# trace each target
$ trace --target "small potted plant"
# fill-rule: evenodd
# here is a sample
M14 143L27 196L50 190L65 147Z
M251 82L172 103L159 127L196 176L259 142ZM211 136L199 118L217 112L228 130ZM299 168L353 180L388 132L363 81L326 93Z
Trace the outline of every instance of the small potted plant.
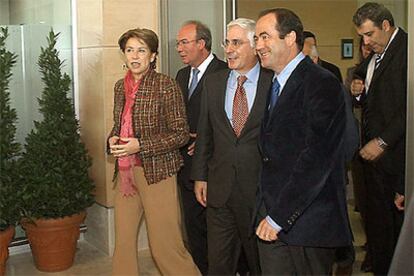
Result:
M1 28L0 31L0 275L4 275L5 271L5 266L8 256L8 246L14 235L14 227L20 221L19 196L17 166L16 161L20 151L20 146L15 140L17 116L15 109L10 106L9 82L12 75L11 70L16 61L17 56L9 51L5 47L5 41L8 36L8 28Z
M76 246L79 235L79 227L86 215L85 209L93 204L94 200L93 192L94 186L88 174L91 161L86 149L80 138L78 121L75 115L73 103L69 95L71 80L67 74L62 74L63 63L58 56L58 52L55 47L58 35L51 30L48 37L48 46L41 49L38 63L44 84L44 88L39 102L40 112L43 116L43 120L39 122L35 121L35 128L26 137L25 151L22 156L20 170L22 178L22 204L26 218L22 220L22 224L27 234L32 251L36 267L42 271L61 271L70 267L73 263Z

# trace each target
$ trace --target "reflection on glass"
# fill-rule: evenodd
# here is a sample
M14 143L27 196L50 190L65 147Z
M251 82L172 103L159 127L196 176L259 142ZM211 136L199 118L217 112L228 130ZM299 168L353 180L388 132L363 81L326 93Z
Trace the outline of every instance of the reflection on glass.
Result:
M10 84L11 105L16 109L18 117L16 139L23 145L25 142L25 138L34 126L33 120L42 120L38 110L38 103L37 98L40 97L43 87L39 70L37 63L41 47L47 47L47 37L51 27L56 32L61 32L56 47L59 51L60 59L64 61L64 66L62 71L66 73L73 79L72 43L71 0L44 0L40 1L36 0L0 0L0 26L7 27L10 35L6 42L6 48L10 51L18 55L17 61L12 71L13 75ZM16 231L16 238L24 237L24 231L19 228Z

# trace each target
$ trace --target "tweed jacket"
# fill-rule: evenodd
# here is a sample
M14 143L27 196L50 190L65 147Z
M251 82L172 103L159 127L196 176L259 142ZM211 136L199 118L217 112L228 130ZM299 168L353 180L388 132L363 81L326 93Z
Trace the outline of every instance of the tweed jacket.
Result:
M144 76L136 94L132 117L132 121L134 133L140 144L140 150L137 154L141 160L147 182L151 184L157 183L169 176L176 174L183 164L182 157L179 152L179 148L186 144L189 138L189 131L182 94L179 87L175 81L169 77L150 69ZM113 113L114 125L109 137L119 136L121 127L121 118L125 102L124 79L121 79L116 82L114 89L114 108Z

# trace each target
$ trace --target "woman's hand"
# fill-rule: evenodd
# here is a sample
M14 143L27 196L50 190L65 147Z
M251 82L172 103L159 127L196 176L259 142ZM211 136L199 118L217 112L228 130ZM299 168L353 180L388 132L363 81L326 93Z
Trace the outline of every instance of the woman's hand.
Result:
M114 156L118 158L127 156L133 154L134 154L140 151L140 146L139 142L137 138L119 138L120 144L116 144L110 145L111 152ZM110 139L113 138L112 136Z
M109 138L108 141L110 147L118 143L119 139L119 137L117 136L113 136Z

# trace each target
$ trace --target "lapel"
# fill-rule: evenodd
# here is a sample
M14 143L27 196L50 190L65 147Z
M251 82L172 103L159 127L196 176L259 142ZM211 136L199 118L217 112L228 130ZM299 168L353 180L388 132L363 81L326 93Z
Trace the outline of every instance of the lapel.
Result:
M187 80L187 90L186 97L190 103L192 99L196 98L195 96L201 93L202 88L202 84L206 76L207 75L215 70L217 59L215 55L214 56L214 57L210 63L207 67L206 70L201 78L198 82L196 87L189 100L188 97L188 84L190 76L191 66L190 69Z
M381 62L376 70L375 70L373 75L368 93L368 95L372 92L371 89L376 82L377 79L379 78L390 63L394 56L397 49L397 47L402 47L402 43L405 43L402 41L403 35L403 30L400 28L394 39L389 46Z
M217 103L217 116L219 117L219 121L224 123L226 129L228 130L227 132L234 140L236 137L232 126L227 116L227 114L225 110L225 101L226 95L227 83L231 70L227 69L221 74L217 74L218 78L215 84L214 90L217 91L216 98L218 102Z
M191 66L186 66L183 71L182 76L178 81L181 87L185 103L189 102L188 101L188 91L189 93L188 87L189 77L190 79Z
M306 70L312 62L307 55L297 66L289 77L277 101L275 106L270 115L267 108L268 104L266 106L266 113L265 117L266 127L269 127L278 115L278 111L282 108L292 95L298 88L302 84L303 80L303 76L306 74Z

